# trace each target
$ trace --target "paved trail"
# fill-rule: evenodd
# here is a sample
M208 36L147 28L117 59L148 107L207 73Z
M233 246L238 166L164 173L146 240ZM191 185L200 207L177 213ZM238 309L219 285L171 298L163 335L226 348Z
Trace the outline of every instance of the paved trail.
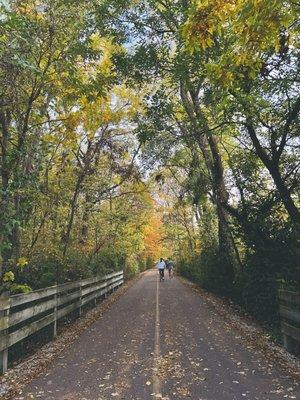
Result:
M149 271L115 303L109 309L95 324L91 326L69 350L52 364L46 376L34 380L26 389L24 394L16 399L72 400L147 399L162 398L172 400L189 398L195 400L233 400L237 399L260 400L279 400L300 398L300 392L294 382L274 366L268 365L259 351L251 348L240 338L240 334L232 328L206 304L199 294L195 293L181 283L176 278L159 283L155 271Z

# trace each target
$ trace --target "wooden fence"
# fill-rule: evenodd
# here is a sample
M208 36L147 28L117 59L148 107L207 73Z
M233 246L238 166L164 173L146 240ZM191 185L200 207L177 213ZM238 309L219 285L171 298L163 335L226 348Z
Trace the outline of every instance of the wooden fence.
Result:
M283 335L284 341L284 346L288 352L294 353L299 352L300 340L300 293L284 290L279 290L280 310L280 314L282 319L281 323L281 327Z
M96 303L97 299L108 294L119 286L124 282L123 271L100 277L96 277L54 286L38 290L25 294L20 294L7 297L0 297L0 373L4 373L7 369L8 351L10 347L47 326L51 326L51 333L54 338L57 333L57 321L61 318L72 312L77 311L80 316L83 306L93 301Z

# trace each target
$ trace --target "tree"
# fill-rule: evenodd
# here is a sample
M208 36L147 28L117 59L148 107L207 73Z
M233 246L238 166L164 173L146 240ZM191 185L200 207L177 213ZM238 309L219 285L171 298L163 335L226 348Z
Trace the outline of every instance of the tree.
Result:
M294 195L299 187L299 166L295 152L297 146L296 139L300 108L299 87L298 83L299 73L298 63L299 51L295 43L299 42L299 27L297 23L299 7L296 3L275 1L265 3L261 1L256 2L243 0L236 2L223 2L217 0L209 3L201 1L195 1L189 11L190 16L184 27L185 36L189 41L192 48L211 48L214 55L207 61L207 72L213 77L212 81L216 90L221 88L226 108L226 102L231 113L226 115L233 123L238 124L241 130L245 131L251 140L254 151L270 174L283 203L293 223L298 225L300 216Z
M0 74L1 84L0 107L1 145L1 207L3 211L0 222L1 240L1 253L4 266L12 256L16 261L20 255L20 228L24 220L24 216L30 213L30 199L27 197L37 183L41 160L38 153L42 144L40 139L57 127L67 117L61 113L62 102L69 102L69 106L78 92L90 89L92 84L99 83L100 76L95 75L80 83L79 76L82 69L81 61L88 57L92 59L100 56L101 52L92 53L90 43L90 34L85 34L85 41L82 40L86 27L89 9L85 1L69 4L62 1L46 1L41 5L37 1L12 1L9 6L1 6L2 15L1 66Z

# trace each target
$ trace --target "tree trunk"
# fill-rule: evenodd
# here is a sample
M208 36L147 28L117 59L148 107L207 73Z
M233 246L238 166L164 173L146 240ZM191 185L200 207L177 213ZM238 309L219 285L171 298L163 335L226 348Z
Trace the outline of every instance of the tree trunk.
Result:
M261 145L256 133L255 129L249 117L246 124L246 127L254 147L258 156L268 170L273 179L275 185L279 193L285 208L289 215L291 220L295 225L295 226L299 226L300 222L300 212L294 202L292 198L289 190L280 172L279 167L279 160L275 162L274 160L269 157L265 150Z
M283 203L289 215L292 222L296 224L300 224L300 212L299 210L292 199L290 192L287 187L282 177L278 166L274 164L271 164L270 167L269 171L273 179L277 189L279 193Z
M228 262L226 262L226 273L229 280L232 281L234 277L234 270L233 265L237 263L234 248L229 230L229 216L223 204L227 203L229 196L227 192L224 180L224 175L221 157L216 139L210 132L205 116L202 115L196 94L192 91L185 88L184 84L181 84L181 96L183 104L192 124L195 138L203 155L207 169L210 174L214 200L217 209L218 223L218 230L219 252L224 255Z
M2 128L1 147L1 193L0 206L1 210L0 215L0 224L1 246L1 257L2 259L0 265L0 279L2 279L3 270L7 263L10 257L11 247L9 236L9 230L8 226L9 220L9 207L10 201L9 188L10 170L7 157L8 147L9 134L7 117L4 112L0 112L0 123Z
M71 209L69 219L66 231L63 233L62 238L62 242L64 243L63 250L63 256L64 258L66 254L68 249L70 238L70 236L73 224L76 209L78 196L79 194L82 182L83 182L84 176L82 173L79 173L76 184L72 199L71 204L70 203Z
M84 210L82 218L82 226L80 232L79 239L79 243L83 245L84 244L86 243L88 237L89 229L90 210L90 206L91 198L89 194L86 194L85 199L85 203Z

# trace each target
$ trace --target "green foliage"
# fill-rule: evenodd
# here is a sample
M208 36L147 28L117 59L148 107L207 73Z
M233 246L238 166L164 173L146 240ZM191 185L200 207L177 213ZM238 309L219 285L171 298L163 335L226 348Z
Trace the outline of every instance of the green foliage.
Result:
M3 276L3 282L13 282L15 280L15 276L13 272L11 271L7 271L9 272L5 272Z
M256 241L254 250L248 252L243 262L244 268L237 271L233 285L230 285L226 279L226 275L224 269L224 258L219 256L216 248L212 247L203 250L199 256L187 261L186 260L179 262L178 270L180 274L195 282L206 289L230 298L240 305L243 309L260 321L275 326L279 326L279 314L278 289L284 285L291 289L297 290L299 282L299 270L297 267L297 254L293 240L285 230L276 230L274 223L274 236L272 240L262 242Z
M12 284L11 286L10 284L9 290L11 294L15 294L28 293L32 291L32 288L30 287L26 284Z
M279 323L279 314L278 293L279 285L273 273L266 268L262 259L260 259L255 261L257 262L252 261L239 276L237 276L235 284L235 292L233 299L239 303L247 312L255 317L259 321L275 325Z
M148 256L146 260L145 267L145 269L149 269L153 268L153 267L155 264L155 260L153 256Z
M202 287L217 294L228 296L232 294L233 289L226 273L225 256L220 255L217 248L213 247L202 250L200 255L186 261L184 260L179 261L177 270L182 275L198 284Z
M139 272L139 270L140 266L138 261L133 255L126 260L124 271L125 275L127 278L131 278Z
M90 265L91 272L95 275L99 275L107 273L114 271L118 271L123 269L124 261L124 255L118 253L117 249L111 247L107 247L109 248L104 249L92 258Z

